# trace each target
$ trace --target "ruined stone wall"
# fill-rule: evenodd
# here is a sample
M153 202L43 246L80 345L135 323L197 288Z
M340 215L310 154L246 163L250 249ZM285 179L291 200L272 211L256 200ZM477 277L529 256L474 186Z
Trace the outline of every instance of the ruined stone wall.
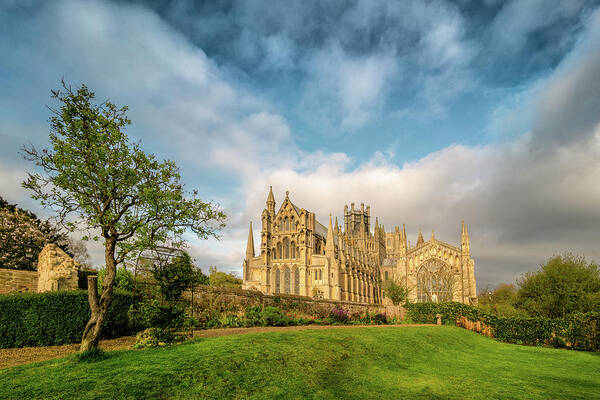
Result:
M38 284L38 275L36 271L28 271L8 269L0 269L0 294L19 292L36 292Z

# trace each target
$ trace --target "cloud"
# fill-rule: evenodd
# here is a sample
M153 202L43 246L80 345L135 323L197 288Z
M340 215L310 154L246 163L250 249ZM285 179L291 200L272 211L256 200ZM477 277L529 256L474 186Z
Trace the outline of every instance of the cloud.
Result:
M600 8L589 17L578 44L559 67L542 92L537 103L536 116L536 123L533 128L533 139L535 144L543 147L554 146L588 139L596 134L600 117L600 54Z
M514 120L510 140L478 146L454 144L398 166L386 146L363 162L355 154L320 145L318 139L303 136L275 104L244 80L248 75L233 73L222 54L213 57L156 13L144 7L94 1L84 3L66 1L50 3L14 18L1 18L10 40L0 39L2 73L9 79L1 98L0 117L18 129L0 128L11 144L25 140L45 144L47 131L39 128L48 115L41 105L48 102L48 92L64 73L71 82L86 82L103 98L130 105L133 137L142 140L145 149L178 161L190 186L202 186L228 210L230 218L221 241L191 241L191 252L203 267L214 265L239 272L250 219L258 230L259 217L271 184L279 205L287 189L296 205L314 211L323 223L330 213L340 216L344 204L365 202L388 229L406 222L413 244L419 229L436 232L438 238L458 245L461 219L469 223L479 284L510 281L555 252L570 249L600 260L595 241L598 236L600 190L597 184L600 154L597 103L598 54L597 13L589 17L579 43L553 74L535 81L498 110L494 125L499 131ZM223 34L208 27L228 26L240 42L219 41L227 51L240 52L239 71L253 66L260 76L295 73L304 77L297 86L288 86L313 123L326 136L329 128L350 131L368 126L370 134L363 141L376 140L373 125L384 113L399 106L391 100L409 92L410 110L432 119L431 111L443 116L447 103L480 82L473 82L471 67L480 45L468 40L465 20L455 6L437 1L400 3L360 2L336 11L326 5L286 12L277 5L264 9L247 2L242 10L234 7L235 23L215 17L208 26L196 21L196 29L214 37ZM6 194L16 183L12 176L20 171L2 155L0 186ZM339 24L318 25L312 17L319 12ZM414 145L403 141L389 144L390 149ZM298 142L314 139L316 144L303 147ZM95 251L96 261L101 264L101 252ZM518 113L531 113L526 119ZM38 121L14 124L20 120Z

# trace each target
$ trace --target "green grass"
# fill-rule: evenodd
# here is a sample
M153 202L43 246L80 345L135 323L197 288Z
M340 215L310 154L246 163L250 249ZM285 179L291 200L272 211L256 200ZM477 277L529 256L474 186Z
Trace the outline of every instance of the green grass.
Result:
M0 370L0 398L22 399L37 398L96 398L101 399L124 398L153 398L186 399L190 398L321 399L417 399L481 399L498 398L533 399L600 398L600 354L512 345L498 342L459 328L443 326L439 327L365 328L272 332L214 338L177 346L139 351L118 351L105 353L107 357L98 362L78 363L74 357Z

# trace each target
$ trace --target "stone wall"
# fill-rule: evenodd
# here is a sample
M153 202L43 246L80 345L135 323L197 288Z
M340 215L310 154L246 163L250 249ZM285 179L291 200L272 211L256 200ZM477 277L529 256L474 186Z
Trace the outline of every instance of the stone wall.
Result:
M62 290L74 290L78 289L79 283L78 276L79 264L76 262L59 247L55 244L51 243L45 246L39 254L37 270L38 276L38 284L37 291L42 292Z
M184 293L184 298L189 301L193 301L195 314L201 313L206 310L241 312L248 306L275 306L287 311L296 309L300 312L321 314L326 317L333 308L341 308L351 313L385 313L390 317L404 317L404 311L402 307L368 304L361 304L350 302L322 299L317 299L310 297L285 294L276 295L264 294L258 291L232 288L219 288L197 284L193 289Z
M28 271L8 269L0 269L0 294L19 292L36 292L38 284L38 275L36 271Z

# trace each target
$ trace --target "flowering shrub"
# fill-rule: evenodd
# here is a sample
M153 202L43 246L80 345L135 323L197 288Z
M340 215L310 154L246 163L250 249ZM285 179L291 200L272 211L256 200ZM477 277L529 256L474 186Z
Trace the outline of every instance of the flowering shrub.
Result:
M329 317L334 321L332 322L341 323L346 323L349 321L350 317L349 312L343 309L334 308L330 313Z
M56 243L71 256L68 246L68 237L48 221L42 221L33 213L10 204L0 196L0 268L27 270L35 270L39 253L47 243Z

